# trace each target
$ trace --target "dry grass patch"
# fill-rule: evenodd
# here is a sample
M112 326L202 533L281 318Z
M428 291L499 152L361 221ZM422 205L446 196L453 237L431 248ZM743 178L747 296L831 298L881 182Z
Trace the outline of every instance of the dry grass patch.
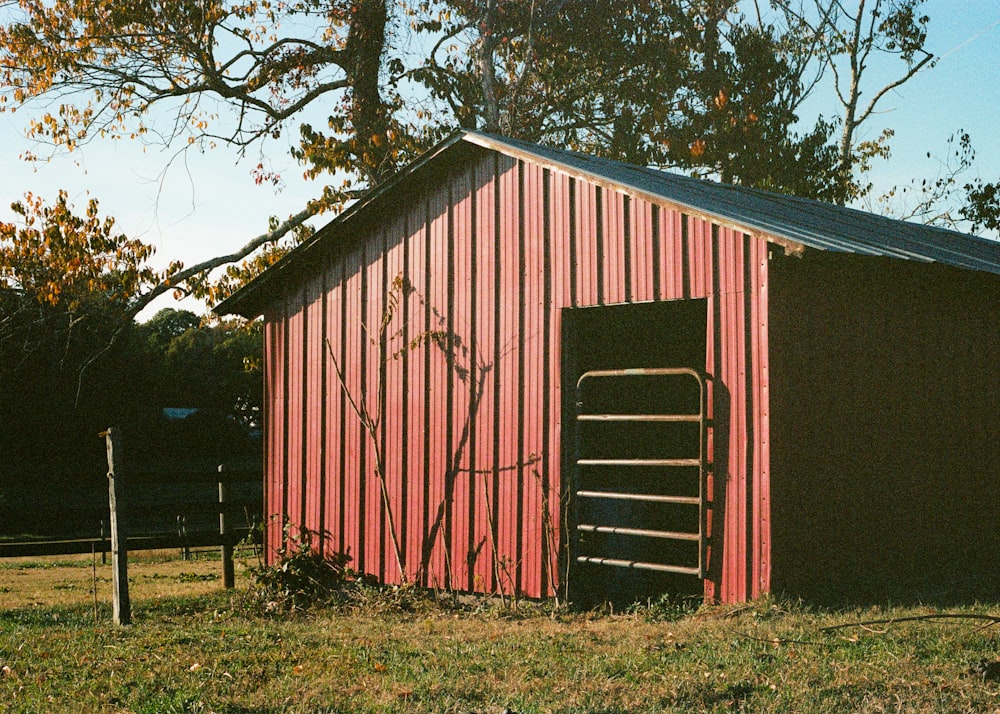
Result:
M99 553L94 559L90 554L80 555L6 559L0 561L0 610L27 607L52 607L93 604L95 582L98 603L110 603L112 574L110 556L103 566ZM206 595L221 589L222 565L216 552L194 552L190 561L179 559L178 550L129 553L129 587L131 599L138 602L166 597L189 597ZM237 575L242 577L245 569L237 565Z
M104 619L96 627L86 601L69 605L15 607L0 612L0 700L7 711L214 712L225 714L284 712L453 712L457 714L544 713L623 714L627 712L1000 712L1000 684L969 675L971 663L1000 657L1000 626L974 619L900 621L827 630L830 625L932 614L931 607L881 608L863 611L816 611L780 601L762 600L743 607L700 608L694 612L653 606L622 615L560 611L525 603L517 613L481 600L456 609L450 597L435 607L431 597L419 612L401 612L398 593L369 591L365 598L288 616L261 618L244 615L215 581L186 581L185 572L218 573L218 561L152 563L149 579L136 567L136 586L206 588L206 593L176 597L140 596L133 626L116 630ZM997 605L976 605L952 611L958 614L999 616Z

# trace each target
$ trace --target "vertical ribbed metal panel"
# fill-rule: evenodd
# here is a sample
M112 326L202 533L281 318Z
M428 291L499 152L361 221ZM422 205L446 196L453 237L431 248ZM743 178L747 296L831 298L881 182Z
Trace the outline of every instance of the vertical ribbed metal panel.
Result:
M602 238L602 261L598 268L603 277L604 291L604 303L617 304L629 302L630 282L631 272L627 260L630 249L630 224L624 220L625 196L618 192L599 189L601 211L596 218L600 221L599 234Z
M654 225L659 219L659 210L647 202L629 199L628 204L628 214L626 218L628 229L628 252L626 264L628 268L630 280L630 292L629 301L640 302L647 302L655 300L657 295L656 288L657 279L661 273L659 262L660 244L655 240Z
M349 403L341 427L343 434L344 464L342 473L344 497L344 533L341 548L352 557L354 567L368 572L368 564L365 557L364 543L366 495L364 487L363 457L367 450L367 439ZM345 280L342 287L345 305L344 320L340 330L343 343L341 367L346 392L356 396L360 395L362 352L367 343L362 327L362 302L363 276L361 253L355 252L345 256Z
M386 461L384 466L387 477L387 488L390 497L392 520L401 546L403 541L399 531L406 512L406 481L403 455L406 393L405 376L402 363L392 357L396 350L397 342L393 334L399 332L403 314L402 302L396 304L393 321L387 331L383 347L387 369L383 400L382 417L385 427L383 435L383 451ZM395 281L405 273L402 250L389 250L389 246L399 244L403 238L405 223L402 216L396 216L388 225L385 233L384 288L387 294L394 294L397 300L402 299ZM381 555L387 573L392 573L394 581L398 576L399 566L389 530L390 522L389 515L383 511L381 519L383 546Z
M423 568L425 504L427 500L427 482L430 477L425 458L425 436L429 429L426 416L429 406L424 353L419 350L404 350L401 355L404 381L407 385L403 417L406 421L403 436L402 452L407 462L401 471L406 480L407 490L406 502L400 505L401 536L405 532L406 566L409 573L417 573ZM414 202L406 217L406 228L403 246L406 275L416 282L416 276L426 275L426 260L428 253L428 231L425 199ZM424 287L421 280L416 294L406 296L403 303L405 319L402 325L404 343L416 339L423 329L425 309L425 296L418 291Z
M303 381L304 387L303 408L304 432L301 448L304 467L304 511L302 523L313 532L322 533L325 524L321 516L324 481L323 465L324 455L324 413L326 405L324 363L322 348L324 335L323 279L307 283L304 300L305 342L303 348Z
M546 207L544 203L546 174L540 166L521 164L522 181L520 230L522 299L519 330L522 347L519 364L521 403L518 453L523 466L519 481L523 510L517 530L521 588L530 592L540 592L547 587L544 561L547 551L542 510L543 488L550 484L542 475L543 471L550 468L546 430L543 418L547 413L546 404L550 397L545 367L549 349L548 314L551 308L551 300L545 301L551 274L546 269Z
M768 273L769 250L766 241L747 237L748 253L746 260L747 276L746 295L750 304L749 329L752 393L756 400L751 411L753 418L753 472L755 479L751 496L754 509L752 524L752 552L753 576L750 596L755 597L771 591L771 496L770 435L769 330Z
M287 394L285 402L285 477L284 512L291 523L297 526L303 525L303 482L305 477L302 459L302 455L305 432L303 420L304 406L303 358L305 330L305 317L303 307L303 286L299 285L297 291L288 298L288 332L285 347L285 358L287 362Z
M323 460L324 524L329 540L324 541L324 546L332 551L347 551L344 547L345 520L344 511L346 497L344 478L346 456L343 427L347 406L337 374L337 366L343 363L343 351L346 343L341 337L345 309L343 283L345 266L343 261L333 262L323 277L325 290L323 298L325 310L325 319L322 340L323 365L326 377L324 381L324 439L325 451Z
M448 517L444 483L448 476L448 441L449 425L453 418L447 411L452 375L440 340L431 340L428 345L429 353L427 382L423 400L430 408L428 412L429 420L426 434L427 488L428 500L425 506L423 530L426 542L424 554L428 584L434 587L446 587L449 582L446 543ZM428 270L415 283L417 290L426 297L425 321L421 327L425 333L441 332L447 337L450 328L447 321L449 272L449 210L447 189L440 189L431 192L428 204L429 223Z
M264 426L265 440L265 467L264 502L265 516L284 514L284 482L285 466L284 462L285 422L285 382L288 372L284 356L287 328L286 312L283 304L279 304L274 310L265 315L265 422ZM281 545L281 524L272 518L266 517L264 523L265 544L270 552Z
M484 153L479 161L456 169L444 180L400 198L398 212L383 219L271 311L267 318L267 508L297 524L329 531L328 548L349 553L358 568L394 583L400 579L389 529L390 519L400 540L406 575L425 585L542 596L556 589L561 510L560 433L572 420L561 412L560 309L564 307L709 297L706 371L713 377L713 397L726 396L729 423L716 429L727 443L711 443L717 463L711 486L725 513L713 513L707 596L721 600L741 600L767 590L769 582L767 455L767 256L764 242L638 198L495 153ZM375 453L337 378L334 356L352 396L367 395L369 409L385 409L377 446L384 453L388 510L373 470ZM387 333L385 379L380 388L378 328L395 276L405 276L414 292L402 294ZM276 544L280 535L272 523L267 542Z
M453 415L448 424L448 442L446 446L445 498L447 517L444 541L447 545L449 569L449 586L463 590L473 589L469 554L475 549L472 540L473 474L470 465L469 440L470 422L475 419L470 381L473 377L468 342L473 331L469 287L473 278L472 234L468 229L472 220L471 178L467 171L456 175L450 187L449 246L448 293L446 318L450 337L446 342L447 371L449 375L449 390L446 396L446 413Z
M495 366L499 388L496 393L499 420L496 426L494 465L497 492L500 587L509 593L515 585L513 571L517 567L516 536L518 514L524 503L517 502L522 456L517 451L519 420L519 377L517 366L522 347L518 330L518 320L521 297L520 290L518 215L521 210L517 162L501 156L501 170L497 182L499 214L497 281L498 285L497 305L499 314L498 332L500 349Z
M370 239L363 245L362 264L361 328L358 338L363 347L360 380L366 386L358 389L372 414L379 415L382 409L382 391L379 358L380 343L379 329L385 304L383 277L384 257L382 228L374 228ZM381 579L386 577L387 564L382 554L385 530L385 525L380 482L376 474L376 449L380 448L381 433L376 435L374 443L368 431L363 429L361 435L363 457L359 462L359 472L363 477L363 502L366 506L361 510L359 526L366 570Z
M496 366L501 348L496 316L499 310L500 294L495 288L498 274L497 265L502 248L497 237L496 195L499 189L496 179L499 158L492 156L475 167L473 185L475 206L473 210L475 243L472 259L476 268L476 293L473 297L476 328L471 338L477 366L476 373L480 394L472 447L476 493L474 534L475 548L474 585L476 589L494 593L498 589L497 566L494 557L498 541L497 525L497 480L494 465L495 439L500 436L494 427L499 421L500 400L497 396L499 385Z

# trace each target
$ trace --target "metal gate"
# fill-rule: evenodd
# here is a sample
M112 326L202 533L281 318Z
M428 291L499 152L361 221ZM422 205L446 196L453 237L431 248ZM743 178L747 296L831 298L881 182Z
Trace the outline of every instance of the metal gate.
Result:
M705 377L691 368L596 370L584 373L578 381L574 496L575 530L573 558L575 562L705 577L705 497L707 473L707 402Z

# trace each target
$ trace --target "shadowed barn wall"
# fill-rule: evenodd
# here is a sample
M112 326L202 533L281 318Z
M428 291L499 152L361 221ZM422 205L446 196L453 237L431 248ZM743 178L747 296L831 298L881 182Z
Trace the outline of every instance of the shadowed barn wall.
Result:
M802 258L775 256L771 264L771 333L773 589L818 600L865 600L921 594L930 598L964 595L996 596L1000 591L1000 348L1000 276L931 264L840 254L809 252Z

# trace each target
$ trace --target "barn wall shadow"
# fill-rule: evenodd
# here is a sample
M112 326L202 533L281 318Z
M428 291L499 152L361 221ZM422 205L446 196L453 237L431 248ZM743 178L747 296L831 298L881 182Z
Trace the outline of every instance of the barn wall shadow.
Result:
M771 263L771 385L773 590L828 604L916 599L940 602L1000 596L1000 500L996 477L1000 471L1000 322L1000 277L933 264L833 254L809 254L801 259L783 258Z

